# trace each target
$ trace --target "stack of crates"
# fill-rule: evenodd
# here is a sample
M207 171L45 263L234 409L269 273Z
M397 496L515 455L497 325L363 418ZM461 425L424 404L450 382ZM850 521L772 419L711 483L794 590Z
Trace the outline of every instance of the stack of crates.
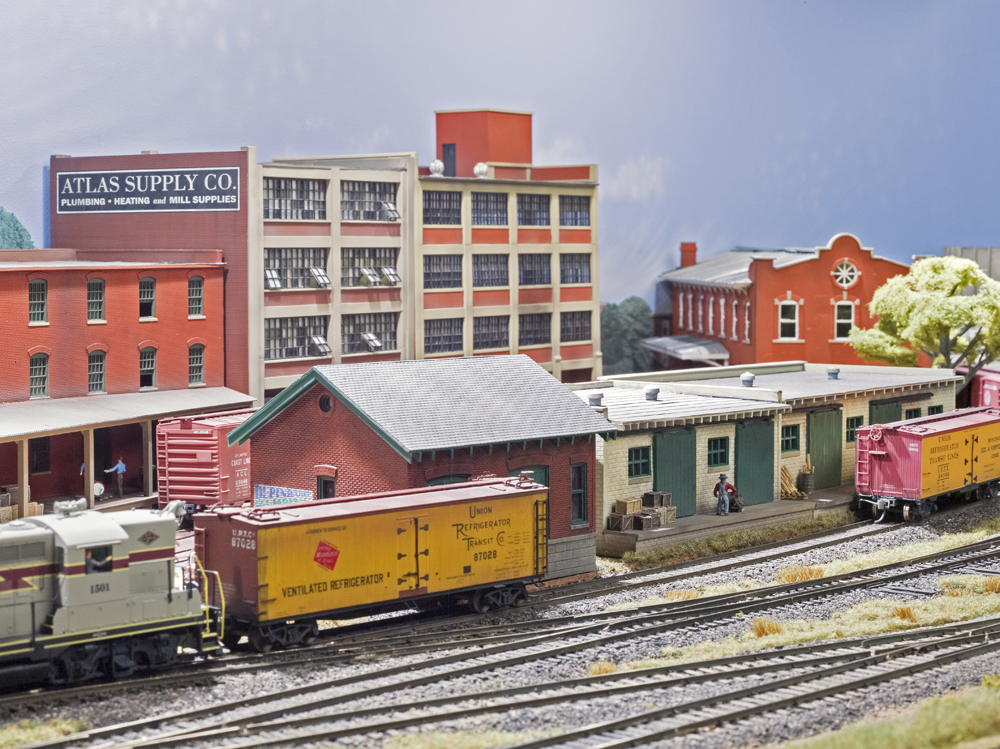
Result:
M646 493L642 499L634 498L625 499L616 501L615 512L609 513L608 530L624 531L629 530L652 530L663 526L666 518L670 518L665 522L671 522L676 519L676 508L662 506L663 496L669 506L670 494L658 493ZM661 505L657 506L654 499L647 501L647 497L652 498L657 498Z
M0 523L4 523L19 519L18 494L18 489L17 485L0 487ZM44 504L30 501L26 503L25 517L29 517L44 514Z
M671 493L667 492L647 492L643 494L642 501L644 510L656 512L660 519L660 526L664 526L676 521L676 507L672 506L671 501Z

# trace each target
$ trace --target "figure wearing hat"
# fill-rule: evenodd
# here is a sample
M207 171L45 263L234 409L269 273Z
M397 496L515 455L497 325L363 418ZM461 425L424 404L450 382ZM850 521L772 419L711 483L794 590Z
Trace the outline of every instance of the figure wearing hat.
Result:
M723 473L719 475L719 480L714 489L714 495L718 498L717 515L729 515L729 504L730 496L736 492L736 488L731 484L727 482L727 475Z

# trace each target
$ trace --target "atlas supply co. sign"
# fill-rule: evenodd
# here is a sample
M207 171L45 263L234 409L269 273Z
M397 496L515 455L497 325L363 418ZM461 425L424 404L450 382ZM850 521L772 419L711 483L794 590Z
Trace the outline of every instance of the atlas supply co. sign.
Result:
M296 504L314 499L313 491L282 487L263 485L255 485L253 505L257 507L266 506L275 506Z
M238 167L220 167L216 168L190 168L65 172L56 173L57 209L58 214L229 211L240 211L240 171Z

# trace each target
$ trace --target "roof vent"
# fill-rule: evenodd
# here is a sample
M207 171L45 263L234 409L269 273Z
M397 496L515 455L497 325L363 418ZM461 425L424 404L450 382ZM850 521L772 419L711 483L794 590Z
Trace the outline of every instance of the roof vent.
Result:
M599 407L602 405L603 393L597 392L599 393L592 393L588 395L589 405L593 407Z
M659 387L649 387L644 390L645 395L645 399L651 401L657 401L658 399Z
M742 385L745 387L753 387L754 385L755 375L751 372L745 372L740 377Z
M487 178L489 171L488 165L484 162L479 162L475 164L473 171L474 175L478 178L483 179Z
M829 380L835 380L839 379L839 374L840 370L836 367L828 367L827 370L827 375Z
M441 177L444 172L444 162L438 159L434 159L429 166L430 175L434 177Z

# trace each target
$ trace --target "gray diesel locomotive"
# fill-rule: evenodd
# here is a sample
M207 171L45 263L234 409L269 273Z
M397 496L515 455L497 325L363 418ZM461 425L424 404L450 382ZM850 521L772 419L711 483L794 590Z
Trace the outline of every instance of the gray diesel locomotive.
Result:
M183 650L208 654L219 651L220 610L204 604L201 593L210 583L203 573L186 583L175 578L175 537L178 511L183 513L183 503L175 503L162 510L131 510L107 514L85 509L86 501L56 503L54 514L30 517L0 525L0 684L7 688L43 681L62 684L117 677L173 666Z

